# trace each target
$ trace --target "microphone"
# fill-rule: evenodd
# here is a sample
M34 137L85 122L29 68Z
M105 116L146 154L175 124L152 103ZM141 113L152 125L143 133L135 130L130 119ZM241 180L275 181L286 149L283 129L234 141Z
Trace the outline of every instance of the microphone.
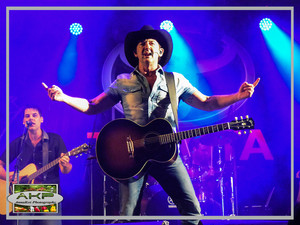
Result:
M33 122L31 121L26 121L27 128L28 127L29 127L33 125Z

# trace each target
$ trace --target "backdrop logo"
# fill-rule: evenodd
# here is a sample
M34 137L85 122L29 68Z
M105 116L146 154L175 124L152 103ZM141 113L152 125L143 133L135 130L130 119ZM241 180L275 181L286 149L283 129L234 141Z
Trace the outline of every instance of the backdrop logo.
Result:
M33 213L31 212L38 213L58 213L58 203L62 201L63 197L57 193L58 188L58 184L49 184L51 185L43 184L39 185L25 184L14 184L13 189L13 194L8 197L9 202L13 203L13 212L28 212Z

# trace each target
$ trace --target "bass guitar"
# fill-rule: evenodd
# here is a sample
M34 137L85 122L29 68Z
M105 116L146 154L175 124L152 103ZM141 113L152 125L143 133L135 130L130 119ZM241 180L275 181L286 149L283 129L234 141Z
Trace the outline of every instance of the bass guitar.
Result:
M59 163L60 157L59 157L41 168L38 171L36 165L32 163L28 165L21 170L19 172L20 181L18 182L21 184L33 184L36 178L50 169ZM0 214L2 215L6 214L6 181L1 179L0 180ZM71 156L75 156L87 151L90 149L90 145L84 144L64 154L70 157ZM10 202L9 211L10 212L11 212L12 208Z
M152 121L145 126L141 126L130 120L126 119L116 119L105 125L98 135L96 145L96 156L100 166L105 173L117 181L126 180L132 178L139 178L147 169L150 165L150 162L169 163L173 163L176 159L178 154L176 146L181 140L227 130L237 130L254 129L254 123L253 119L247 116L246 119L241 118L240 120L237 119L230 122L174 133L172 126L167 120L159 118Z

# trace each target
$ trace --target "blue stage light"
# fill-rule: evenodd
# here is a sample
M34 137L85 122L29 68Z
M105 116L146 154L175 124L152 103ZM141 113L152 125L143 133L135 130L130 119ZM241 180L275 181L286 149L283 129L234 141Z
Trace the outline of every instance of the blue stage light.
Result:
M169 32L173 29L173 23L171 21L167 20L163 21L160 25L160 29L163 29Z
M70 30L71 34L76 35L76 36L81 34L83 30L83 26L82 28L81 24L77 23L73 23L72 25L71 23Z
M272 21L268 18L265 18L261 20L259 24L260 29L263 31L267 31L271 29L272 25Z

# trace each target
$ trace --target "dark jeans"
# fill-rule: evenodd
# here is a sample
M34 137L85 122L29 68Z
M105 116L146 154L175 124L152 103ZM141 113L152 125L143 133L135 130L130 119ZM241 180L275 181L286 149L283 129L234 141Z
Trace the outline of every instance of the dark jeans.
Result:
M181 158L178 156L177 160L171 165L165 164L153 163L153 164L148 171L149 175L153 176L159 183L166 192L172 199L176 205L178 210L181 215L190 216L200 216L201 212L200 205L195 193L194 189L188 174L185 167L182 162ZM142 197L142 193L145 186L147 176L144 176L138 180L132 180L128 182L120 183L120 188L121 204L120 215L126 215L130 216L135 215L139 215ZM198 224L200 220L184 220L181 224Z

